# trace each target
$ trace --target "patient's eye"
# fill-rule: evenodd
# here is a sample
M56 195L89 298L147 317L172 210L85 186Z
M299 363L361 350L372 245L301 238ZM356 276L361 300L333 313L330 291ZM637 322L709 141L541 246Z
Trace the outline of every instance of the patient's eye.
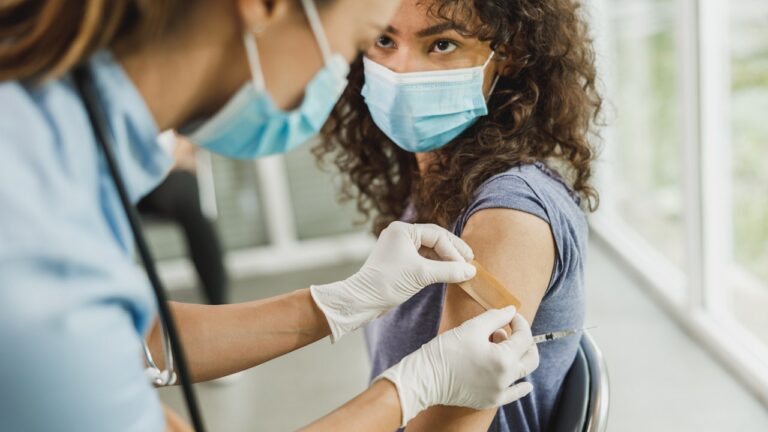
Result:
M432 51L443 54L452 52L459 46L455 42L448 40L437 40L433 45Z
M388 49L390 48L394 48L394 41L390 38L386 36L382 35L376 41L376 46L380 48Z

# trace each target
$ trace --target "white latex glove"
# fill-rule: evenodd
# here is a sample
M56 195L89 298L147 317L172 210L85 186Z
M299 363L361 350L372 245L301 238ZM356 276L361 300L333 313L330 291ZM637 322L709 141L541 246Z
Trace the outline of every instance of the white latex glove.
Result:
M516 401L531 392L533 386L527 382L514 383L527 375L537 368L539 363L538 350L533 340L529 325L521 315L517 315L514 306L499 310L490 310L435 338L380 375L377 379L387 379L396 386L402 410L402 428L420 412L434 405L461 406L480 410L498 407ZM513 334L507 338L505 332L495 331L511 322ZM499 343L489 342L490 335Z
M400 305L428 285L439 282L458 283L466 281L474 277L476 270L469 262L474 258L471 248L462 240L447 230L436 225L393 222L381 233L373 251L361 269L346 280L325 285L311 286L311 293L315 302L325 315L332 331L331 341L335 342L345 334L355 330L396 306ZM418 253L422 246L429 249L442 260L428 259Z

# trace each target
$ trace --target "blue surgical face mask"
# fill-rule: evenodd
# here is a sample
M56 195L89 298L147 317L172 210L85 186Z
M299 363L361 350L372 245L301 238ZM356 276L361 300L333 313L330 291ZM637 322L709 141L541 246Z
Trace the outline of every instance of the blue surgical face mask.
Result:
M484 71L494 55L493 51L484 64L476 67L459 69L404 73L397 73L367 58L363 58L365 81L362 93L374 122L396 145L409 152L426 152L434 150L450 142L477 121L479 117L488 113L485 97L483 93ZM492 87L491 93L498 80L498 75Z
M306 88L302 103L297 109L286 112L277 108L266 89L255 38L250 32L245 32L244 41L252 77L220 111L191 134L190 139L204 148L229 157L245 159L286 152L301 145L317 134L326 121L346 86L349 65L341 54L332 54L315 6L312 0L302 0L312 30L322 53L325 65L314 77Z

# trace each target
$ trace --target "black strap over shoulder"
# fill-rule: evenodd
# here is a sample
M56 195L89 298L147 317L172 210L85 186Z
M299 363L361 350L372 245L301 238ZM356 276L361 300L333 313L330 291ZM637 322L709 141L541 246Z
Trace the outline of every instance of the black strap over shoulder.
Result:
M131 228L136 246L153 289L157 300L160 317L166 328L175 361L175 368L181 383L189 414L193 426L197 432L205 432L201 414L192 385L183 348L179 339L174 319L169 308L166 295L141 227L138 213L130 199L113 151L114 143L108 130L104 111L100 109L98 93L90 72L85 66L80 66L73 73L75 85L86 108L91 125L97 142L103 154Z

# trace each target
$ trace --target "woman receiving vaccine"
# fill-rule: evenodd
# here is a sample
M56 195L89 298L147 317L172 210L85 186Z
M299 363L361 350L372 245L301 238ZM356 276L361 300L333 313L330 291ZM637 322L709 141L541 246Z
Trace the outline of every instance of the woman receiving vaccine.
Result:
M172 163L155 141L159 131L179 128L207 149L232 157L251 158L288 151L318 132L345 87L350 60L382 32L400 2L382 0L131 0L11 0L0 4L0 343L0 430L131 431L188 430L175 414L163 409L140 360L144 341L160 368L164 368L156 304L145 275L134 265L134 239L113 177L98 144L108 141L129 200L134 203L163 180ZM252 367L329 336L333 342L412 297L424 287L437 282L458 283L473 277L472 251L462 240L437 226L395 223L383 231L363 268L343 281L301 289L276 298L230 306L170 304L194 381L206 381ZM438 337L382 373L364 393L310 426L306 430L394 430L430 406L443 405L485 409L506 404L530 392L529 383L514 383L537 367L538 357L527 323L511 309L490 311ZM510 325L513 333L505 340L488 341L496 329ZM85 104L84 87L92 90L96 103ZM419 253L421 248L432 251L430 260ZM102 124L94 125L92 104Z

